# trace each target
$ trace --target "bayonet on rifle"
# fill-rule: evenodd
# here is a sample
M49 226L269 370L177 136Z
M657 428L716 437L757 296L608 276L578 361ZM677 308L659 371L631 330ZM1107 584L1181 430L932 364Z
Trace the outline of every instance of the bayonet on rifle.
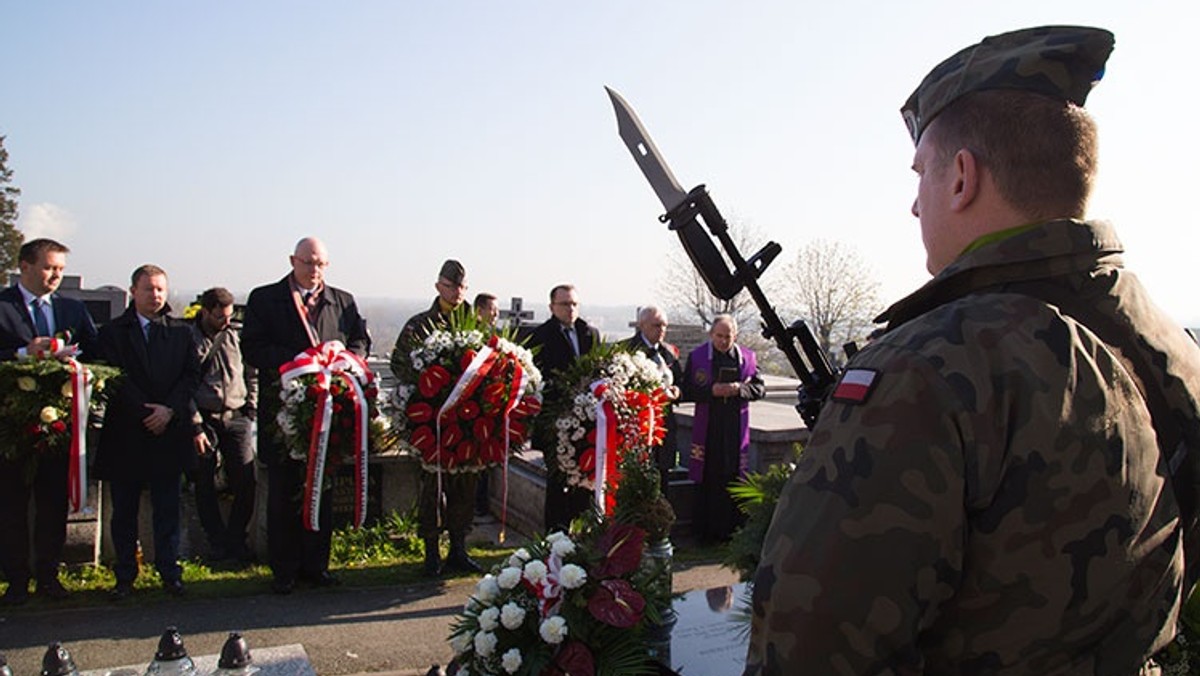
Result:
M760 312L764 323L763 335L779 347L802 382L797 410L810 428L815 424L820 408L836 380L828 358L805 323L801 319L786 328L756 281L783 248L771 241L748 259L744 258L728 233L728 225L720 214L703 183L685 194L632 108L616 91L606 87L617 117L619 134L666 210L659 219L677 233L690 258L712 294L723 300L731 299L744 289L749 292ZM714 236L722 246L724 257L713 241Z

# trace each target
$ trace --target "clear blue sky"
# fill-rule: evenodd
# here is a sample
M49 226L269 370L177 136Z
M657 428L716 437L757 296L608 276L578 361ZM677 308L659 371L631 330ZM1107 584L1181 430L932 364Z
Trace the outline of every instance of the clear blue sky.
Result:
M1200 190L1195 92L1197 3L1156 1L864 2L530 2L11 2L0 14L0 62L6 65L0 119L21 199L26 234L59 236L74 249L68 266L90 285L119 284L143 261L165 266L178 290L222 284L238 293L283 276L293 242L308 233L324 237L331 251L330 282L366 297L428 298L441 259L455 256L467 265L471 290L524 296L541 311L550 285L574 281L585 305L651 303L674 239L655 219L661 208L620 142L603 85L613 86L634 105L685 187L706 182L728 218L752 224L791 253L816 237L846 241L856 247L891 301L927 279L916 221L908 213L915 187L909 140L896 110L922 76L941 59L988 34L1044 23L1090 23L1114 30L1118 41L1105 78L1088 102L1101 128L1102 172L1090 215L1113 220L1130 252L1126 259L1168 311L1185 323L1200 324L1200 305L1192 300L1200 234L1189 196Z

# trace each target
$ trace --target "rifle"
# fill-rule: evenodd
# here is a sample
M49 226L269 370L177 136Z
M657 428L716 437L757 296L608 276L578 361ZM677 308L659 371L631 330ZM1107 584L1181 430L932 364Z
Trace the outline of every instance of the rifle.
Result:
M799 379L797 411L810 428L815 425L821 407L837 382L837 376L827 356L804 321L798 319L786 327L758 284L758 279L783 248L772 240L746 260L729 234L727 225L703 183L685 194L630 105L611 88L606 87L617 117L619 134L666 209L658 219L677 234L690 259L712 294L722 300L730 300L744 289L749 292L763 319L762 335L781 350ZM852 356L855 349L853 345L846 345L848 356Z

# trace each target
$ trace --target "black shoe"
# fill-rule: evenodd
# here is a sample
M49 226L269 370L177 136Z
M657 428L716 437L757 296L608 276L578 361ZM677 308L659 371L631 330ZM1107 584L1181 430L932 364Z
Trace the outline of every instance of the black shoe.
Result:
M178 579L163 582L163 589L169 596L180 597L184 595L184 585L182 581Z
M292 580L274 579L271 585L271 590L274 594L281 595L287 595L291 594L294 588L294 583Z
M29 598L28 585L27 581L22 583L11 583L2 598L0 598L0 605L9 606L19 606L25 604Z
M465 549L452 549L446 558L445 569L449 571L468 573L482 573L482 568L466 553Z
M316 588L326 588L340 585L342 582L328 571L324 571L315 575L307 574L300 576L304 581Z
M133 586L132 582L126 582L118 581L112 590L110 590L109 595L110 600L115 602L124 600L130 596L133 592Z
M62 585L56 577L37 582L36 592L38 596L54 600L62 600L68 598L70 594Z

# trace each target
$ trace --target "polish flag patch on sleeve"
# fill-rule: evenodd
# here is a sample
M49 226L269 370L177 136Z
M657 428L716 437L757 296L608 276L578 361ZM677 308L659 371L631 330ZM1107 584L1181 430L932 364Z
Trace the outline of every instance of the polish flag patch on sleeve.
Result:
M865 401L879 378L879 374L876 370L864 369L849 369L843 375L832 395L835 401L851 404L861 404Z

